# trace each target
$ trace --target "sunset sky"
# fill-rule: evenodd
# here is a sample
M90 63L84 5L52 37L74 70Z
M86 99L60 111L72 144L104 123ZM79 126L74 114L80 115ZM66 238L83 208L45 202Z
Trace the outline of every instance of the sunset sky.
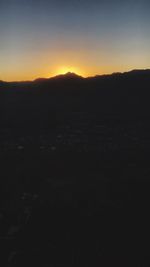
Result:
M49 0L0 0L0 80L12 81L13 80L31 80L40 77L49 77L66 72L71 71L84 76L92 76L97 74L110 73L118 71L125 71L137 68L150 68L150 0Z

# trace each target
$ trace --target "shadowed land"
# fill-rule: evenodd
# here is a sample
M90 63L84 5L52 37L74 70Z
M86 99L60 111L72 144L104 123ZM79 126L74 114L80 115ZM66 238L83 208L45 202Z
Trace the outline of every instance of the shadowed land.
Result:
M149 207L150 203L149 186L150 169L149 165L150 145L150 113L149 98L150 70L142 70L121 74L105 75L86 79L71 73L49 79L41 79L31 82L6 83L0 81L0 160L1 164L0 195L0 204L1 243L3 247L3 254L1 261L3 266L49 266L149 266L150 262L148 241L149 237Z

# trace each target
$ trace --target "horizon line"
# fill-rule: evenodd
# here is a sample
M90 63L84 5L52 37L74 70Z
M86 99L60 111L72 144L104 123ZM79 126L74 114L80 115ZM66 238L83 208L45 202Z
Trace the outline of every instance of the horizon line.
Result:
M47 77L38 77L34 79L28 80L29 79L25 80L14 80L10 81L2 80L0 78L0 82L7 83L22 83L35 82L39 80L48 80L59 77L63 76L67 76L69 74L73 74L77 76L77 77L81 77L83 79L87 79L91 78L107 76L111 76L117 74L124 74L136 71L150 71L150 68L146 68L142 69L140 68L136 68L138 69L131 69L127 71L120 72L118 71L110 73L98 74L93 75L89 76L83 76L75 72L67 72L63 74L60 74L62 73L53 76Z

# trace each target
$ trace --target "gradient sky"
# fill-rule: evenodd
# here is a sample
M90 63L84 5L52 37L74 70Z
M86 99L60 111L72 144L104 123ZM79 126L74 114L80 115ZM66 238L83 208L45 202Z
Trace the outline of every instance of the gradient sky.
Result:
M0 80L27 80L34 79L38 77L50 77L57 74L70 71L75 72L84 76L91 76L97 74L109 73L119 71L125 71L137 68L150 68L150 0L51 0L0 0Z

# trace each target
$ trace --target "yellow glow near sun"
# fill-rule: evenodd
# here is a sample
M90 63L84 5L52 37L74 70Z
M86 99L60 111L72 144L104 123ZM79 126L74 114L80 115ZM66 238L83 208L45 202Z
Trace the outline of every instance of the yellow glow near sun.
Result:
M81 70L80 69L76 67L63 66L59 68L56 70L56 75L58 75L65 74L69 72L76 73L78 75L83 75Z

